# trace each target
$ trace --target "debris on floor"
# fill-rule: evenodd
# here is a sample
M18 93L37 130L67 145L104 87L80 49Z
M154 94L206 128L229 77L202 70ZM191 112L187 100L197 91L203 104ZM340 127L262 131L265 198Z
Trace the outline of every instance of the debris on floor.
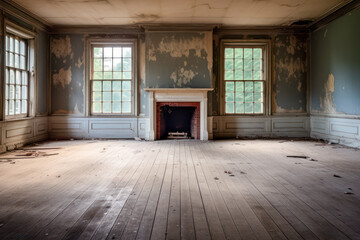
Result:
M344 192L344 194L349 195L354 195L354 193L352 192Z
M289 158L301 158L306 159L310 157L305 156L301 156L291 155L286 156Z
M219 178L218 177L214 177L215 180L219 180Z
M314 162L318 161L318 160L310 158L310 161L316 161Z
M143 140L142 139L138 137L135 137L134 140L139 141Z
M229 174L229 176L236 176L233 174Z
M339 178L343 178L342 177L336 174L334 174L333 177Z
M240 171L240 174L246 174L246 172Z

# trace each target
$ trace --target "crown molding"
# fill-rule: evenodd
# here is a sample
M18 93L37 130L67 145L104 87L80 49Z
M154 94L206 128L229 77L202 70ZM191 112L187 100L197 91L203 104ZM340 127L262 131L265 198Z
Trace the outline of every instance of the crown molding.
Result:
M49 32L51 25L43 19L32 13L18 4L10 0L4 0L0 1L0 9L3 11L5 15L8 14L26 23L44 31Z

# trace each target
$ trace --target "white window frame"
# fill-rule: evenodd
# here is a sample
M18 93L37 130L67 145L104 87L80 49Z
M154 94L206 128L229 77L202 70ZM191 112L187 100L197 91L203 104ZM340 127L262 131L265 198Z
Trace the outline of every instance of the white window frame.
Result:
M27 57L26 61L28 76L28 84L27 113L23 114L6 115L6 106L5 108L6 100L5 94L6 88L6 77L7 65L6 56L7 58L6 49L6 43L4 43L4 48L3 52L4 56L4 70L3 77L4 75L3 88L3 96L2 100L3 104L3 119L8 120L19 120L35 116L36 110L36 101L35 103L36 95L36 66L36 56L37 34L16 24L12 22L5 18L4 25L4 41L6 41L6 37L8 34L13 35L26 40L27 42Z
M86 39L86 52L85 56L86 60L86 68L85 72L86 82L85 89L86 87L86 102L86 116L101 117L129 117L133 116L137 114L137 59L137 39L130 39L106 38L90 37ZM93 55L93 47L100 46L102 47L107 46L111 47L124 45L132 47L132 67L133 71L132 73L131 96L131 113L92 113L92 82L91 78L93 62L92 64Z
M271 40L240 40L228 39L224 39L219 43L221 44L220 51L220 92L221 90L220 99L220 111L221 115L234 116L263 116L271 114L271 56ZM226 113L225 108L225 83L226 85L225 76L225 47L257 48L255 47L263 48L264 70L264 84L263 97L264 101L263 106L263 113Z

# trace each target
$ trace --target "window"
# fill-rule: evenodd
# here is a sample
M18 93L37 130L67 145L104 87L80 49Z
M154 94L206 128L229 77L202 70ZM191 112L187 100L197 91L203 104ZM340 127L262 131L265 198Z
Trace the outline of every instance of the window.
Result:
M133 95L134 83L134 47L133 43L123 43L121 44L91 44L90 89L91 87L91 114L96 115L109 115L132 114L134 105Z
M29 106L28 107L29 97L29 78L28 57L29 53L28 48L28 40L12 34L7 32L6 37L6 71L5 75L6 79L5 92L5 117L24 117L28 116Z
M266 73L265 69L267 69L265 56L266 45L259 45L251 44L247 45L245 44L223 44L223 74L225 94L225 114L264 114L265 98L264 94L265 94Z

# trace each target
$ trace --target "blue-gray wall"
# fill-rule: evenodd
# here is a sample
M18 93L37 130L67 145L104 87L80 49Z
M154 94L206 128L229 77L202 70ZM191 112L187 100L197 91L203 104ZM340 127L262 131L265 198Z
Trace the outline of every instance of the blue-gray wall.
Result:
M85 84L84 75L84 36L80 34L72 34L70 35L51 35L50 42L51 66L51 110L52 114L65 115L71 114L78 115L82 115L85 113L84 102L84 82Z
M339 113L355 115L360 115L360 20L360 7L349 13L316 30L311 33L311 69L310 73L311 87L311 113Z
M212 32L148 32L146 35L146 86L150 88L212 88L211 78L212 66Z

